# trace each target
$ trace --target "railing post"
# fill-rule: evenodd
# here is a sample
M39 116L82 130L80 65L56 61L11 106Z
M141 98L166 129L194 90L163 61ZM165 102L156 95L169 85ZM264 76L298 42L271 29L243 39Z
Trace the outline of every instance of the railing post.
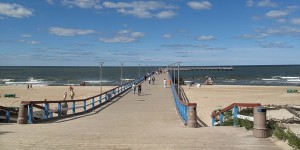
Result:
M72 111L74 115L75 113L75 101L73 101L72 104Z
M49 107L49 103L45 103L45 107L44 114L45 112L45 116L48 120L49 111L48 113Z
M219 120L220 118L220 125L221 127L223 123L224 113L220 113Z
M50 112L49 118L53 118L53 112Z
M6 111L6 120L8 124L10 121L10 112L8 111Z
M216 118L212 117L212 126L215 126L215 119Z
M197 107L197 103L188 103L188 116L187 120L188 119L187 123L188 127L195 128L197 128L197 113L196 109ZM186 109L185 113L187 111Z
M19 107L19 110L17 122L19 124L27 124L28 122L28 104L22 103L22 101Z
M92 98L92 107L94 107L94 98Z
M28 106L28 123L32 124L33 122L33 105L30 103Z
M84 111L86 111L86 101L83 101L83 103L84 107L83 105Z
M238 125L237 124L237 119L238 111L238 107L236 106L234 106L233 110L233 114L234 126Z
M58 110L58 116L60 119L61 115L61 103L58 103L58 108L57 106Z

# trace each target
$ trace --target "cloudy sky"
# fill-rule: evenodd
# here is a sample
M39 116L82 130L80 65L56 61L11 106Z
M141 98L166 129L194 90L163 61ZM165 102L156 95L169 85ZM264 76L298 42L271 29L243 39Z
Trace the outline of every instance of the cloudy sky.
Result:
M264 65L287 64L300 64L300 0L199 0L195 1L185 0L155 0L151 1L109 0L0 0L0 66L96 66L103 60L107 66L117 66L123 63L128 66L145 65L166 65L179 61L184 65Z

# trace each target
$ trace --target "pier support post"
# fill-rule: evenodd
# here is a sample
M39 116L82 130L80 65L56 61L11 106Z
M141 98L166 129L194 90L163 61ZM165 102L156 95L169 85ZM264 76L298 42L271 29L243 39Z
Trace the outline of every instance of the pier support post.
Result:
M188 117L187 126L191 128L197 128L197 113L196 109L197 107L197 103L188 103Z
M28 119L27 121L28 109L28 103L21 103L19 107L19 110L17 122L19 124L27 124Z
M237 124L237 119L238 111L238 107L236 106L234 106L233 111L233 118L234 122L233 126L236 126Z
M223 123L224 113L220 113L220 118L219 116L220 120L220 125L221 127Z

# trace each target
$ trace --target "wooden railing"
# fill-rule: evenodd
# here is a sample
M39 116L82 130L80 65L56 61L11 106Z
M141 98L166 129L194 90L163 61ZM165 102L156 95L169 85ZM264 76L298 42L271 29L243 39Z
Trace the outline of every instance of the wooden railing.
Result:
M173 96L176 106L177 111L179 115L179 116L186 126L195 127L197 126L197 115L196 110L197 104L195 103L189 103L189 101L186 96L183 89L180 86L179 90L180 88L179 92L177 92L177 91L174 84L171 81L171 88ZM169 73L169 81L173 80L172 79ZM190 110L191 111L190 114L188 113L190 108L194 110ZM177 86L179 86L178 84ZM176 93L180 93L178 94Z
M239 111L238 107L254 107L261 106L261 104L259 103L234 103L224 108L217 112L215 111L213 111L211 116L212 120L212 126L215 126L216 120L217 115L219 118L220 124L221 126L224 118L224 112L228 112L226 111L233 109L233 116L234 124L232 125L236 126L236 120L238 116L238 111Z
M28 111L27 122L29 123L33 123L38 121L48 119L46 120L53 119L60 119L63 117L77 114L86 112L96 107L98 107L108 102L109 102L115 98L119 95L130 89L131 89L133 83L140 83L144 81L144 76L133 81L131 81L115 88L98 95L83 99L71 100L65 100L43 101L22 101L21 104L23 104ZM50 105L54 105L55 107L55 103L58 106L53 109L50 109ZM37 116L33 114L38 113L36 112L42 113L42 116ZM71 108L68 104L72 103ZM68 113L68 110L71 110L71 113ZM82 109L81 111L78 109Z
M16 120L16 116L18 115L18 110L15 109L2 106L0 106L0 111L1 109L4 113L5 111L5 116L3 115L0 116L2 120L3 117L7 123L11 122L11 120ZM14 116L14 119L12 119L12 116Z

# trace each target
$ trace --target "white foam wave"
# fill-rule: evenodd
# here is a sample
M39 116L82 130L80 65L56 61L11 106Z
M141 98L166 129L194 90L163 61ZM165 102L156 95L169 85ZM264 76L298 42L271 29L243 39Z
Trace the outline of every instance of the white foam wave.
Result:
M294 77L289 76L285 77L280 77L283 79L299 79L300 77Z
M261 79L264 81L278 81L280 79L269 78L271 79L265 78Z
M89 83L100 83L100 80L92 80L88 81L84 81L84 82ZM108 83L113 81L106 80L102 80L102 83Z

